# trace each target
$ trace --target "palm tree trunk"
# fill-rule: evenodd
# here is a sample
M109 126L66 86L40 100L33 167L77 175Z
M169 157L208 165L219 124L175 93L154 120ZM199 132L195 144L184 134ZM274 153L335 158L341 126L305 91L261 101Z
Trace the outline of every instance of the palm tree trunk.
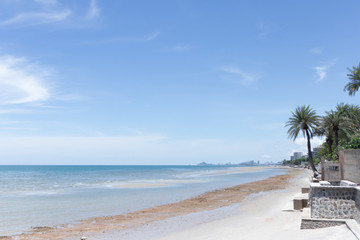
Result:
M333 156L333 149L332 151L333 140L331 139L327 139L326 141L328 145L330 156L331 159ZM329 158L328 160L330 160Z
M326 140L326 142L328 146L330 154L332 154L332 146L333 142L332 138L328 137Z
M335 149L338 145L338 130L334 130L335 140Z
M338 141L338 130L336 130L334 131L335 139L335 151L337 151L338 143L339 139ZM338 152L336 152L337 159L339 159ZM334 153L334 155L333 158L335 155Z
M315 172L317 171L314 164L312 156L311 148L310 137L308 130L306 129L307 143L308 153L309 163L314 173Z

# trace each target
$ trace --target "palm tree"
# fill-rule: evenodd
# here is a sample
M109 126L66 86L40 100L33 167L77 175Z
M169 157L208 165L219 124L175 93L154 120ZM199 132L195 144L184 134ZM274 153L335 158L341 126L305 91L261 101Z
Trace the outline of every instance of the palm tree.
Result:
M344 91L348 91L349 95L351 96L355 95L355 92L357 92L360 86L360 63L358 67L354 67L354 65L352 69L348 68L348 69L350 72L350 73L346 75L349 77L350 82L344 87Z
M314 135L321 136L326 136L326 144L332 157L333 153L333 146L335 150L339 144L339 139L349 141L354 133L359 129L360 115L360 110L359 106L341 103L336 105L336 111L330 110L332 111L326 112L325 116L320 118L320 125L314 130Z
M352 132L353 134L353 125L351 120L343 114L331 110L330 112L326 112L326 116L322 118L322 124L332 130L334 135L335 148L338 146L339 142L339 135L340 133L343 138L350 139L351 137Z
M325 117L321 117L320 124L316 129L315 127L314 133L313 131L314 136L318 136L320 137L325 136L326 138L326 140L325 141L328 147L330 155L331 153L332 155L332 148L334 141L334 136L333 132L331 128L325 124L324 123L323 118Z
M290 127L287 132L290 139L294 141L296 140L300 131L302 131L303 135L307 137L307 145L309 162L313 172L317 172L313 160L312 156L310 139L313 137L314 132L316 128L319 124L319 116L316 115L316 111L308 106L302 106L296 108L294 112L292 112L292 116L286 124L286 127Z
M339 103L341 104L337 104L336 108L336 112L337 112L341 115L346 117L353 124L354 132L359 131L360 127L360 108L358 105Z

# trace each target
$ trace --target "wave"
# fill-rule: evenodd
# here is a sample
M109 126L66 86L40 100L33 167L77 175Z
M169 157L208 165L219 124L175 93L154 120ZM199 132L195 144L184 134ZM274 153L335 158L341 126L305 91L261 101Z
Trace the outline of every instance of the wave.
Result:
M206 177L217 176L235 174L254 172L255 172L263 170L263 168L257 167L228 167L230 168L222 169L213 169L209 170L209 169L183 173L176 175L177 177L182 178L197 178Z

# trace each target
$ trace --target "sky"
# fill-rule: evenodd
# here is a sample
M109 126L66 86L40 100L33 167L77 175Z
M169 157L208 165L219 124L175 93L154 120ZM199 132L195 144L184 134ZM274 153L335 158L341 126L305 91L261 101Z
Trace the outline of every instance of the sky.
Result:
M225 0L174 1L162 0L147 1L129 0L0 0L0 164L194 164L204 161L211 163L236 163L245 161L276 162L289 158L293 151L306 152L305 139L301 136L294 142L288 139L285 124L297 106L310 105L320 116L340 103L360 104L359 93L352 97L342 90L347 82L348 67L356 66L360 63L359 0L340 1L330 0L307 1ZM314 147L322 143L322 139L315 138L312 142Z

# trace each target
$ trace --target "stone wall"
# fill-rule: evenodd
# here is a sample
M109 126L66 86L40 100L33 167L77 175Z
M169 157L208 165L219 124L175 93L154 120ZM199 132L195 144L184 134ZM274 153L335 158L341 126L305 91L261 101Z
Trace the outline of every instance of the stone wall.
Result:
M360 188L353 186L352 187L353 183L347 181L343 181L337 186L331 186L329 182L312 183L311 186L309 195L311 208L311 218L318 219L354 219L360 223Z
M340 181L341 179L341 167L339 162L329 161L323 161L323 159L321 163L322 169L322 180L329 181Z
M354 218L359 224L360 222L360 187L356 187L355 190L356 188L356 197L355 195L356 200L355 205L358 211L358 214L354 216Z
M301 225L300 228L303 229L314 229L331 227L346 224L346 222L342 221L337 221L331 220L333 221L327 220L316 220L306 219L302 219Z
M341 166L341 177L342 179L351 181L356 183L360 183L360 149L339 149L339 159Z

